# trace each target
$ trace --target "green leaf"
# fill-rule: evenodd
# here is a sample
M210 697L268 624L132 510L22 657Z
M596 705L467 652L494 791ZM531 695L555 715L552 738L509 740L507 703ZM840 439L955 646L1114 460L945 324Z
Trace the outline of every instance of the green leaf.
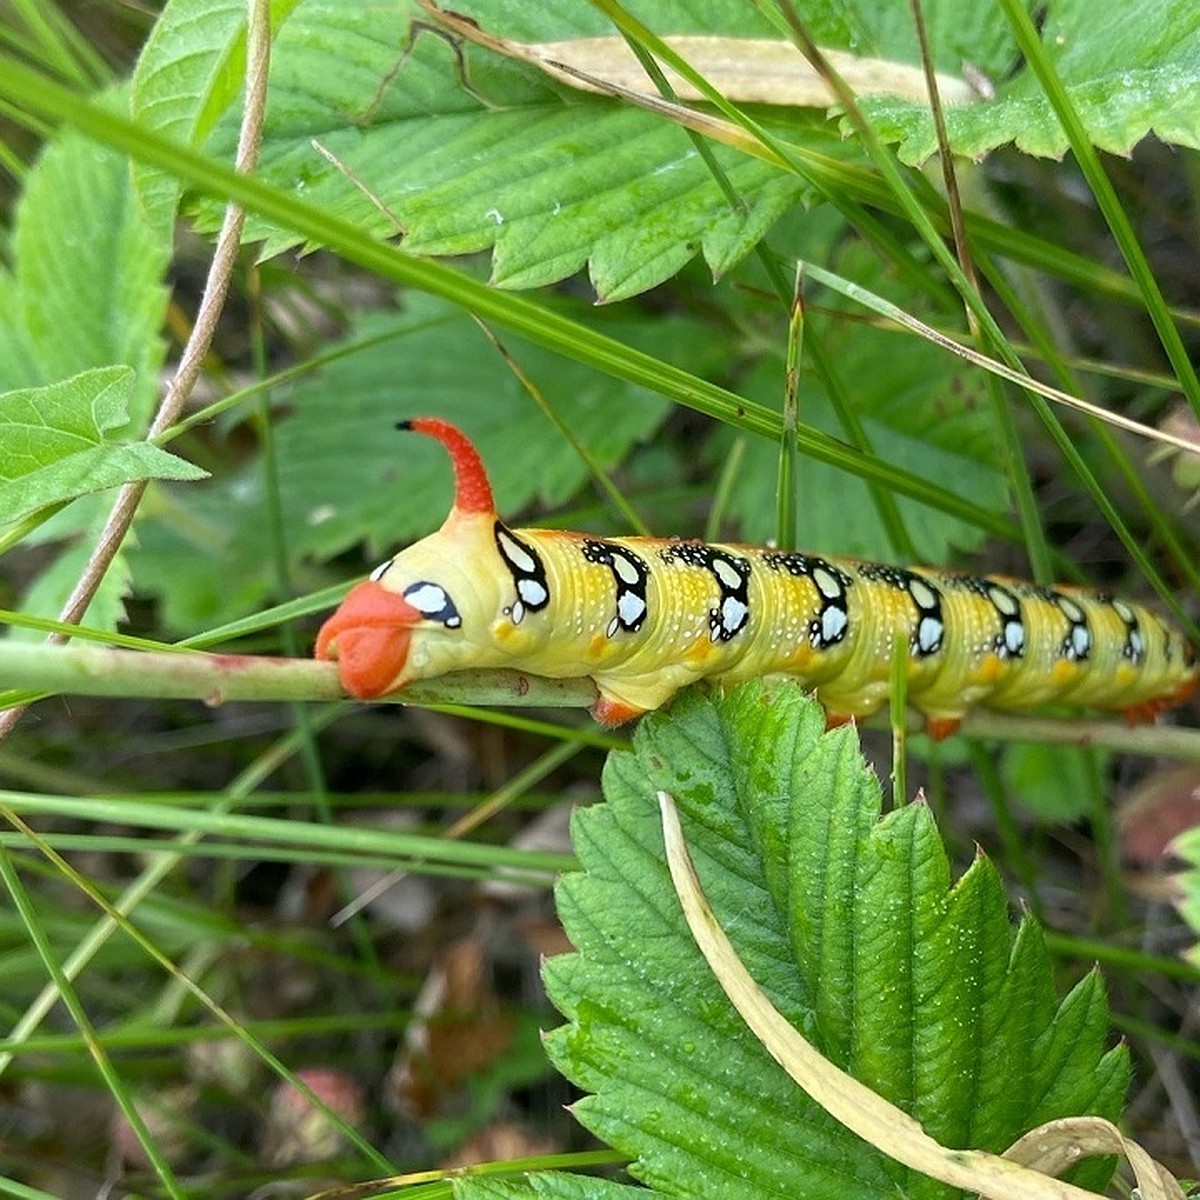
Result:
M1200 828L1194 828L1180 835L1173 843L1174 853L1189 865L1187 870L1176 878L1182 894L1177 901L1179 911L1193 931L1200 937ZM1189 949L1187 956L1194 965L1200 966L1200 944Z
M25 614L56 619L85 569L105 514L99 510L82 537L67 545L37 577L22 596L19 611ZM127 554L123 548L115 556L81 618L81 622L95 629L112 630L126 617L125 601L131 591L131 574ZM40 642L46 635L37 630L13 626L5 635L15 641Z
M1168 144L1200 146L1200 111L1195 103L1195 91L1200 82L1200 10L1189 0L1102 0L1056 0L1046 6L1041 39L1094 146L1124 156L1149 132ZM1032 73L1024 68L996 86L994 100L947 109L946 118L950 143L957 154L976 158L1007 142L1033 155L1060 157L1068 148L1067 136ZM874 97L862 105L883 137L899 141L901 158L918 163L936 151L936 141L929 114L914 105ZM997 6L963 6L984 14L987 26L1004 21ZM945 22L958 20L960 5L942 11ZM978 61L966 44L963 58Z
M774 220L807 192L799 179L719 145L714 150L743 204L735 211L683 131L649 115L572 91L523 66L470 49L469 92L457 72L457 60L444 39L424 32L403 57L416 7L408 2L377 9L344 0L307 0L284 26L274 47L272 98L262 155L263 176L385 237L403 228L407 250L425 255L464 254L494 247L493 283L521 289L552 283L588 267L598 294L608 301L635 294L669 277L700 251L714 271L723 271L754 246ZM734 0L716 0L715 5L664 5L658 19L706 28L723 22L763 36L770 28ZM598 14L581 7L569 20L535 9L506 30L520 36L570 36L577 32L610 32ZM296 243L293 235L251 220L246 239L266 238L265 254L274 254ZM228 158L237 127L231 115L220 127L209 149ZM802 120L828 153L838 153L838 138L824 122ZM331 165L311 144L315 137L343 166ZM479 19L494 24L498 14L476 5ZM326 69L335 56L339 71Z
M119 444L105 438L107 433L127 426L135 375L126 367L111 367L89 371L48 387L15 391L0 396L0 511L5 521L13 521L46 506L133 481L155 478L193 480L205 477L206 472L146 442Z
M572 90L535 70L474 47L465 48L466 76L448 42L425 31L408 47L415 8L410 2L377 9L347 0L305 0L282 29L274 49L272 98L263 153L264 176L385 237L403 229L408 250L433 256L494 249L493 280L498 286L527 288L552 283L586 267L603 299L627 297L668 278L699 251L719 274L752 248L779 215L809 195L800 177L717 144L713 150L741 202L736 212L682 130L650 114ZM1180 145L1200 145L1200 116L1190 99L1200 78L1200 16L1189 0L1058 1L1049 6L1043 36L1095 143L1125 154L1147 131ZM995 97L949 108L946 119L955 153L977 157L1008 141L1035 154L1062 155L1068 143L1030 71L1009 71L1019 54L1000 10L987 5L942 5L927 18L935 65L956 74L967 60L993 80ZM906 0L811 6L805 17L821 44L872 59L920 63ZM493 0L454 5L494 34L531 42L613 33L588 6L517 6ZM651 22L656 32L780 38L780 31L737 0L657 4ZM861 104L879 132L908 161L922 161L937 148L925 105L873 96ZM822 112L779 108L761 117L771 135L827 155L848 154ZM294 235L252 220L245 236L265 240L268 255L296 244ZM210 148L228 159L237 125L232 113L217 129ZM187 54L191 42L164 36L155 53L165 63ZM312 146L314 137L338 160L335 166Z
M161 332L168 296L162 282L170 250L170 238L151 235L134 202L127 159L66 128L49 144L29 176L16 213L12 247L13 272L0 271L0 391L51 383L96 367L122 363L137 372L129 400L129 418L140 428L152 408L164 354Z
M543 1172L529 1175L521 1180L505 1179L492 1179L485 1176L466 1177L453 1180L453 1194L456 1200L575 1200L650 1200L658 1193L600 1178L568 1175L560 1172Z
M880 790L848 729L825 733L822 711L796 688L753 683L716 702L690 693L669 712L642 721L632 752L610 756L604 780L606 803L578 813L573 830L583 873L561 881L559 911L578 952L546 963L546 986L569 1023L548 1037L551 1058L587 1095L574 1108L583 1125L633 1160L634 1175L672 1195L945 1196L952 1192L883 1158L814 1106L742 1025L689 938L664 864L655 795L660 788L675 797L706 893L746 966L783 1014L831 1060L916 1117L932 1136L950 1145L1000 1151L1040 1120L1089 1111L1116 1118L1129 1075L1125 1048L1107 1049L1107 1011L1099 977L1089 976L1056 1008L1050 964L1038 929L1028 917L1013 933L999 876L983 856L955 883L927 806L917 802L880 819ZM1079 1181L1102 1182L1104 1165L1088 1164Z
M1062 746L1055 747L1025 743L1018 743L1005 748L1001 761L1002 777L1010 794L1017 796L1025 807L1044 821L1065 823L1076 821L1094 811L1097 770L1095 764L1096 750L1090 747Z

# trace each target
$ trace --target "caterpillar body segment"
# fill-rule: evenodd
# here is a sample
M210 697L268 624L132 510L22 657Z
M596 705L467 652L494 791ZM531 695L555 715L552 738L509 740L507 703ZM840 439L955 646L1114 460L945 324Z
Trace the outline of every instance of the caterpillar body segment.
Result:
M600 693L593 715L606 724L620 723L664 704L676 691L704 677L730 682L774 673L794 677L816 692L833 723L871 714L888 701L894 640L898 633L908 645L907 696L936 737L949 734L972 706L1020 710L1052 702L1122 712L1132 720L1148 720L1194 691L1199 676L1193 649L1176 630L1143 606L1079 588L1043 588L1013 579L880 564L741 545L648 538L600 538L573 532L509 528L497 517L485 470L474 447L456 427L428 417L402 425L440 440L451 453L456 475L456 501L441 529L399 553L353 590L317 635L317 657L336 658L345 689L362 699L373 698L419 680L471 668L509 667L548 677L591 677Z

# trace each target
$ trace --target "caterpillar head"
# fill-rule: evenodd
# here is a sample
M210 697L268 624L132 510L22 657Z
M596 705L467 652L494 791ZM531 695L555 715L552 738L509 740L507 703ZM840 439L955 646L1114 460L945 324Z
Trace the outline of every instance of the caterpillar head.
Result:
M367 580L355 586L319 631L315 649L316 658L337 660L344 689L359 699L371 699L400 688L412 680L441 673L458 665L454 659L471 654L463 636L465 608L479 609L471 575L476 542L490 549L496 520L490 483L476 449L460 430L439 418L424 418L403 422L398 426L434 437L450 451L456 478L455 503L440 531L419 541L377 568Z

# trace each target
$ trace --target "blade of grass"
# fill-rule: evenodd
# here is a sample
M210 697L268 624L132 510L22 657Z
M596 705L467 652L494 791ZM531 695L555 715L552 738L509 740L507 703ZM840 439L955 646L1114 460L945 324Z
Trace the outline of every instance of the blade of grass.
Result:
M1000 5L1028 65L1036 76L1064 128L1077 163L1111 231L1166 353L1194 413L1200 420L1200 382L1148 261L1112 184L1102 166L1100 159L1024 5L1016 0L1000 0Z
M18 876L7 850L0 846L0 877L25 927L30 944L34 947L48 975L55 996L67 1010L81 1036L88 1054L146 1156L147 1160L167 1194L177 1200L184 1200L185 1193L149 1131L126 1086L101 1043L64 967L57 959L36 908Z

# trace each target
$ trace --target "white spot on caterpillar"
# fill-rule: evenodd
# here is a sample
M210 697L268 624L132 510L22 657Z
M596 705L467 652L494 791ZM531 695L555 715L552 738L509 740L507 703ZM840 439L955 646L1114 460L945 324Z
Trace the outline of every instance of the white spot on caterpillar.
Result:
M739 588L743 582L740 575L730 563L721 558L714 558L712 564L712 571L724 588L733 589Z
M721 611L721 624L726 633L730 634L737 633L748 618L748 608L743 602L735 597L729 596L723 601Z
M422 614L429 615L440 613L447 607L447 596L445 592L440 586L430 583L424 583L404 593L406 600Z
M535 609L546 602L548 595L546 587L537 579L520 579L517 583L517 591L520 598L528 606Z
M921 579L915 577L910 579L908 584L910 593L919 609L926 610L937 607L937 596L931 587Z
M1025 645L1025 632L1024 625L1019 621L1007 621L1004 626L1003 635L1005 648L1010 655L1016 656L1023 652Z
M382 563L372 570L369 576L370 581L377 582L383 577L390 568L394 560L390 559Z
M1074 623L1080 623L1084 621L1085 615L1083 611L1077 603L1069 597L1059 594L1059 606L1062 612Z
M497 530L497 538L502 544L502 548L506 558L523 573L533 573L537 568L537 562L527 550L517 542L502 527Z
M1135 624L1135 616L1132 610L1127 603L1119 599L1112 600L1112 606L1122 621L1128 624Z
M1012 595L992 584L988 590L988 597L993 605L1003 616L1008 617L1016 615L1019 610L1019 605L1016 599Z
M917 629L917 649L923 654L931 654L940 648L944 632L943 623L934 617L926 616L919 621Z
M618 551L613 551L612 556L612 569L621 581L627 585L631 586L640 582L641 577L637 567Z
M625 626L631 626L645 614L647 607L646 603L641 596L631 592L623 592L620 597L617 604L618 617Z
M1086 627L1082 625L1073 625L1071 630L1070 645L1072 656L1076 658L1086 658L1089 652L1091 642L1090 635Z
M525 613L525 608L519 599L507 610L514 625L519 625L523 620Z
M828 644L835 642L841 637L848 625L848 617L845 611L838 607L830 606L824 610L821 616L821 638L823 643Z
M614 616L608 625L606 631L606 636L610 638L614 637L619 628L619 617Z
M842 587L835 577L823 567L818 567L813 570L812 576L814 583L823 596L829 599L839 598L842 594Z

